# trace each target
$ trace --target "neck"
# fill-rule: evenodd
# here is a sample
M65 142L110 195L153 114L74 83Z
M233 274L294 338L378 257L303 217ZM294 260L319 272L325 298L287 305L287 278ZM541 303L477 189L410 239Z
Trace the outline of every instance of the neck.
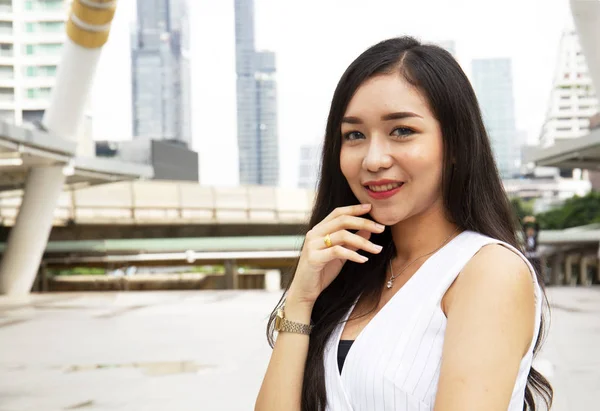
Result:
M417 258L425 254L432 252L443 245L446 240L451 241L459 232L457 225L449 221L445 214L442 205L434 207L421 215L414 216L404 221L400 222L391 227L392 236L396 250L396 261L406 262Z

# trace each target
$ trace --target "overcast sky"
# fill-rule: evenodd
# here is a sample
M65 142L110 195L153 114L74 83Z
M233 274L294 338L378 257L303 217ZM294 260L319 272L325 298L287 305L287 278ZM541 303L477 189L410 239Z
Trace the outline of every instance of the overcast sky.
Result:
M298 170L298 146L321 140L332 94L339 77L350 62L367 47L385 38L409 34L426 41L455 40L458 59L469 76L471 60L475 58L507 57L512 59L517 128L526 131L530 143L537 141L547 107L561 32L570 21L569 0L368 0L306 0L299 2L276 0L255 0L256 48L276 51L277 56L281 186L296 185ZM192 0L190 13L192 32L192 74L193 148L199 152L201 183L211 185L234 185L238 183L235 86L235 49L233 0ZM93 91L95 139L123 140L131 138L131 81L129 28L135 18L135 0L120 0L109 40L103 51Z

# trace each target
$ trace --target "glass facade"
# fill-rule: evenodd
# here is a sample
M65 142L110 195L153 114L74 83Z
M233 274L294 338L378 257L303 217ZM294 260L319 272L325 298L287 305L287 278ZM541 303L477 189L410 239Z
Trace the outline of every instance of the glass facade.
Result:
M482 112L484 121L491 143L498 169L503 179L515 177L520 173L521 155L520 139L516 130L511 59L478 59L473 61L473 84Z
M137 27L132 40L132 76L133 136L140 137L181 141L189 146L191 142L191 121L183 116L190 116L189 101L182 91L182 83L189 87L189 78L183 79L181 74L189 76L189 70L182 70L182 26L188 17L184 0L140 0L137 4Z
M278 185L279 179L278 131L277 118L277 94L275 54L267 51L257 52L254 46L254 5L253 0L235 0L236 65L237 79L237 113L239 168L239 180L241 185L259 185L274 186Z

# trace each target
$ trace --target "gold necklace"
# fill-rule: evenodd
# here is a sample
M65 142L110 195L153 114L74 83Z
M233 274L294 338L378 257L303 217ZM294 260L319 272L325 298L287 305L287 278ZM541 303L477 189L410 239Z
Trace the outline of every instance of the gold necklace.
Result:
M389 261L390 271L391 276L386 285L389 290L393 285L393 283L394 279L401 275L407 268L415 262L422 258L430 255L442 248L459 229L457 226L457 229L451 233L449 237L436 249L433 251L423 255L410 262L410 263L403 267L401 271L397 274L394 277L393 272L393 270L391 262L391 260Z

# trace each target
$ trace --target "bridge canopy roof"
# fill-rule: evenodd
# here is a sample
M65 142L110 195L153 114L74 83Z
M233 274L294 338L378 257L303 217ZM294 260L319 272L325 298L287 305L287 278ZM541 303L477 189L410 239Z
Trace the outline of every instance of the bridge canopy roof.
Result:
M558 167L558 168L571 169L577 168L593 170L600 170L600 128L596 128L588 135L578 138L560 142L551 147L540 149L531 149L526 153L525 157L526 163L533 163L537 166Z
M66 185L74 188L84 186L124 180L153 177L153 168L149 166L98 158L76 157L76 143L62 138L42 130L20 126L5 122L0 122L0 192L23 190L29 170L36 167L53 166L63 166L66 179Z

